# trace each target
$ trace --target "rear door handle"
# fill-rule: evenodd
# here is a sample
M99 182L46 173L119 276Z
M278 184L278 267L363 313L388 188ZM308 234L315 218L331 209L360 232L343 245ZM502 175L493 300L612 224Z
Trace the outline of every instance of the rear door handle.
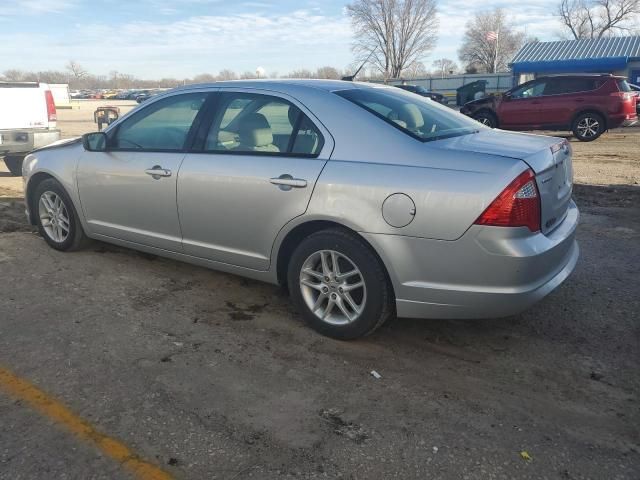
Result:
M289 191L293 188L305 188L307 185L307 181L303 179L294 178L288 174L283 174L278 177L272 178L270 179L270 183L279 186L281 190Z
M171 170L165 169L158 165L155 165L153 168L145 170L145 173L151 176L155 179L159 179L162 177L170 177L172 174Z
M583 98L576 98L575 101L578 102L583 102L586 100Z

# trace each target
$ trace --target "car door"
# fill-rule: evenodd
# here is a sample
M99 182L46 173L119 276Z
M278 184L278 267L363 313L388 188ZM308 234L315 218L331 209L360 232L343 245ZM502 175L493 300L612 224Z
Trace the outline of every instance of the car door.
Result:
M324 127L298 102L281 94L251 91L222 89L216 96L215 107L210 114L210 123L201 125L200 143L197 150L187 155L182 165L178 179L178 205L185 253L215 261L257 270L267 270L270 264L271 250L278 232L290 221L306 211L315 183L333 148L333 140Z
M90 233L174 251L183 249L176 200L177 173L184 158L191 131L195 126L195 121L208 96L207 92L175 94L156 101L141 109L109 131L106 152L84 152L77 168L78 185L82 208Z
M507 128L522 129L528 129L540 125L540 108L541 100L546 84L546 80L534 80L523 85L513 90L507 95L503 96L499 105L498 114L500 126Z
M592 98L591 92L603 84L601 81L594 78L576 77L555 77L548 79L540 105L540 121L543 126L556 127L569 127L572 120L576 113L583 109L593 107L590 102Z

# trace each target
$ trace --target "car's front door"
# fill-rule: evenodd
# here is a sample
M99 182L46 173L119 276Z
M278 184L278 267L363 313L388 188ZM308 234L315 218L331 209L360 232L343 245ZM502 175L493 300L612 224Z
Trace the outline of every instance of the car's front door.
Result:
M534 80L525 84L511 92L501 100L498 111L498 115L501 127L517 129L526 129L535 127L540 125L540 107L545 86L545 80Z
M82 209L88 225L89 233L174 251L181 251L182 243L176 200L177 175L185 154L191 130L197 128L195 120L209 93L200 92L196 93L182 93L161 99L139 110L108 133L107 152L83 152L77 171L78 185Z
M199 152L192 152L185 157L178 179L178 205L185 253L215 261L257 270L267 270L270 264L271 250L278 232L290 221L306 211L315 183L333 148L333 141L326 130L310 119L311 115L291 98L253 91L223 90L216 96L215 107L210 116L210 127L202 121Z

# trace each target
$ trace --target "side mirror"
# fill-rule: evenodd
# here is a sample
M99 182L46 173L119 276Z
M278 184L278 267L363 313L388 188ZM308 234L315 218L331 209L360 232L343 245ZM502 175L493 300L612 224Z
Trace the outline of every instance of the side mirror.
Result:
M511 98L511 92L509 91L502 93L502 98L506 100L510 100Z
M102 152L107 151L107 144L108 136L103 132L96 132L92 133L84 134L82 138L85 150L92 152Z

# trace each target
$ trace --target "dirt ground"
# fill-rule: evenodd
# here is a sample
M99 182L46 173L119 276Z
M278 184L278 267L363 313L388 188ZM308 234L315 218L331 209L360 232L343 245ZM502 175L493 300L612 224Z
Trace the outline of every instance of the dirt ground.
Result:
M482 321L395 320L364 340L342 343L318 335L305 326L282 290L272 286L102 244L68 255L49 249L24 221L21 182L0 170L0 267L4 284L0 305L0 365L29 380L102 431L177 478L192 479L296 478L395 479L549 479L638 480L640 469L640 271L640 128L611 132L592 144L574 142L575 196L582 214L578 235L582 254L574 274L555 292L525 313L511 318ZM0 386L0 479L66 478L131 479L126 469L3 392ZM60 111L60 125L67 137L93 129L83 117L88 111ZM369 373L374 369L383 376L378 380Z

